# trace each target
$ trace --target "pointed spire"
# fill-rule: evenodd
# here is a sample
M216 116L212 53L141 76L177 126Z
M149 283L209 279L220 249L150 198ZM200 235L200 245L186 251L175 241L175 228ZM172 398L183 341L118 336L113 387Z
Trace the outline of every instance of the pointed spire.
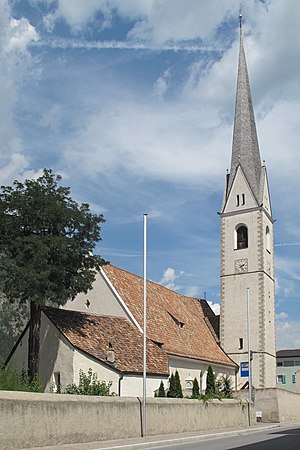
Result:
M240 11L240 43L238 71L235 114L232 149L231 166L228 188L229 193L238 165L240 164L256 199L259 203L259 198L261 171L261 162L253 108L252 99L247 68L243 42L242 21L242 15Z

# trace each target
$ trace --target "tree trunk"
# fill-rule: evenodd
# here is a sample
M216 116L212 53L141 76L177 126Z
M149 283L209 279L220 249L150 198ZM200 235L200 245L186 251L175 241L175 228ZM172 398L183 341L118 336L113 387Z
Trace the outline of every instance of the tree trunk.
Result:
M28 351L28 374L30 381L37 377L39 373L39 358L40 336L41 314L41 309L40 305L36 304L35 302L31 301L30 306L30 323L29 328Z

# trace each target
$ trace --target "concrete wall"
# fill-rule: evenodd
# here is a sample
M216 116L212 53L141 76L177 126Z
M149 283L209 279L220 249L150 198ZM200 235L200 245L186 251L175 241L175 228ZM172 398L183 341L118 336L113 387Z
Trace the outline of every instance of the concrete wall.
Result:
M286 391L277 388L278 401L279 411L279 418L280 422L295 422L300 421L300 394Z
M10 450L31 447L97 441L122 438L132 438L141 436L141 399L135 398L95 397L49 394L40 394L0 391L0 449ZM214 400L206 404L197 400L175 399L156 399L147 399L147 435L153 435L174 433L248 425L248 416L247 403L239 400Z
M255 390L255 398L254 403L251 407L251 422L256 423L256 413L262 413L262 422L266 423L271 422L300 422L300 394L289 392L281 389L271 388L259 389ZM239 398L244 399L248 398L248 391L239 391L237 394Z

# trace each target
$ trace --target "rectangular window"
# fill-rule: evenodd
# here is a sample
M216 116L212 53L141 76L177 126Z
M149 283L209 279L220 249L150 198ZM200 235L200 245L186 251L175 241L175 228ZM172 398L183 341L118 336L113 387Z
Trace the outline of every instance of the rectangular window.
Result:
M243 349L243 338L239 338L239 350Z
M295 366L300 366L300 361L295 360L297 361L295 361Z
M292 383L295 384L296 382L296 374L293 374L292 377Z
M236 206L239 206L239 195L237 195L236 198Z
M242 205L245 205L245 194L242 194Z
M287 361L289 360L285 361L284 362L284 367L289 367L294 366L294 361L293 360Z
M54 383L53 390L55 392L60 392L61 386L61 379L60 372L54 372L53 377L54 382L53 385Z
M277 367L282 367L283 366L283 362L277 362Z
M279 384L286 384L286 379L285 375L281 374L282 375L277 375L276 379L276 383Z

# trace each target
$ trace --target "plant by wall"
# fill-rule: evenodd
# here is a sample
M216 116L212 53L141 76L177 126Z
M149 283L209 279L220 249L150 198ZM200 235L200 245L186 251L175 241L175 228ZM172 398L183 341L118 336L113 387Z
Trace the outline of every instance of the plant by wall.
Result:
M165 397L166 395L163 381L161 381L158 392L157 397Z
M193 381L192 398L195 399L199 398L200 394L199 384L197 378L195 377Z
M174 398L183 398L183 394L180 379L179 374L177 370L176 371L174 376L173 373L172 373L169 379L169 389L167 395L167 397Z
M216 382L214 373L212 368L209 364L207 372L206 389L205 393L206 395L210 395L212 396L216 394Z
M232 378L230 376L226 375L225 375L221 377L221 378L218 382L218 390L221 395L225 398L232 398L233 390L232 382Z
M176 370L174 378L175 378L176 394L176 398L183 398L183 394L182 389L180 378L178 371Z
M30 381L27 370L23 369L19 375L15 368L10 367L6 367L0 370L0 390L14 391L37 392L43 392L43 387L39 379L35 378L34 380Z
M67 386L64 392L68 394L84 395L105 396L109 396L116 395L115 393L111 393L110 390L112 382L107 382L98 380L98 376L97 373L93 373L92 369L90 368L87 374L82 371L84 370L79 369L79 381L78 385L74 384L67 385Z

